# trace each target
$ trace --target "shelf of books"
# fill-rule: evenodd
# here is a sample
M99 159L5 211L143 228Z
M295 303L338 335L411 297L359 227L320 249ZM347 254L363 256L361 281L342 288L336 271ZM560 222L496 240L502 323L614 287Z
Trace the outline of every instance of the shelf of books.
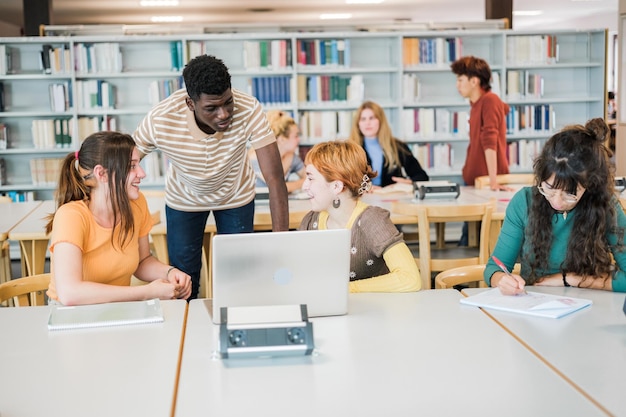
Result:
M459 179L468 141L469 104L460 97L449 64L460 56L472 54L488 60L494 76L493 89L512 107L507 119L511 171L530 172L533 158L550 135L560 127L604 115L606 30L537 32L463 30L428 32L296 32L187 35L154 35L0 38L0 169L0 193L23 193L26 197L50 198L55 186L53 163L78 147L82 139L97 130L119 130L130 134L153 105L183 86L181 71L190 58L207 53L223 59L232 75L232 86L256 96L265 108L289 111L300 125L303 148L324 140L344 139L349 135L355 110L365 100L372 100L384 107L395 136L407 142L428 173L435 178ZM150 175L144 182L161 188L168 163L158 153L142 162Z

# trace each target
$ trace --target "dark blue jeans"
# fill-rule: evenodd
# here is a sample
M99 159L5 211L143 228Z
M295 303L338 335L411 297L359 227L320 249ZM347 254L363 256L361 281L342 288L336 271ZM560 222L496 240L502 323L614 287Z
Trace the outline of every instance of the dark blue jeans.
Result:
M193 212L179 211L166 205L167 237L167 244L170 264L185 272L191 276L192 284L192 292L189 299L197 298L200 284L200 272L202 264L202 251L205 225L210 211ZM213 210L218 234L248 233L253 231L254 212L255 206L253 200L246 205L238 208L221 210Z

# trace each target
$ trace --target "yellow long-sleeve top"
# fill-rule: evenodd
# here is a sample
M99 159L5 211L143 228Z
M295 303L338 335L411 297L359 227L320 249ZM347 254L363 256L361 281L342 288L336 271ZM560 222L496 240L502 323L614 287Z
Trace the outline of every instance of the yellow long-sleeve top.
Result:
M417 291L421 289L421 282L420 273L413 256L403 239L400 233L390 219L388 211L378 207L368 205L359 201L354 210L346 227L351 230L351 247L350 280L349 287L351 292L404 292ZM309 212L304 218L300 226L301 230L327 230L328 212Z

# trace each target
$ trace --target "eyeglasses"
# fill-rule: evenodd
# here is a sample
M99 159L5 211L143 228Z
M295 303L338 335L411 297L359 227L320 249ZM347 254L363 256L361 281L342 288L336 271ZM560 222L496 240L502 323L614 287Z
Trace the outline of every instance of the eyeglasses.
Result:
M552 189L548 189L543 186L538 186L537 189L542 195L548 199L552 199L558 194L560 194L563 201L571 204L575 203L580 199L576 194L566 193L561 190Z

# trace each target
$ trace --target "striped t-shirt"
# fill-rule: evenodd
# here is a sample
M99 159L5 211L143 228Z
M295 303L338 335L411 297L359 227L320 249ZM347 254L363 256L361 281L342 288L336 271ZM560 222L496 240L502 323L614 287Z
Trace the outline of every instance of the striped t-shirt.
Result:
M138 151L144 155L158 149L168 158L169 164L166 180L166 195L165 200L168 206L180 211L199 211L240 207L253 200L255 193L255 175L247 157L247 144L257 149L276 141L260 105L257 99L238 90L232 89L234 104L232 123L229 130L208 135L197 126L193 112L189 110L186 103L187 92L184 88L177 91L154 107L140 124L134 134Z

